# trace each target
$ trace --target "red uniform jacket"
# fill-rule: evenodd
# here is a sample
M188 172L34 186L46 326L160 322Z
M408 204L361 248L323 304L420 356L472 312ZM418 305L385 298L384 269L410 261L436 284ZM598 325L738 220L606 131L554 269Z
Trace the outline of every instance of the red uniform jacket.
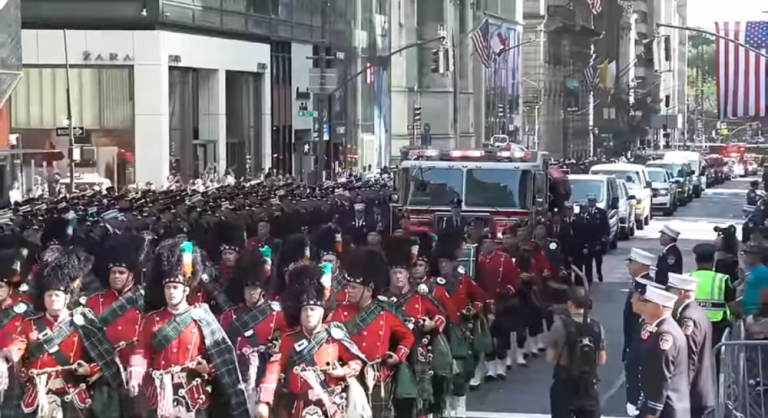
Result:
M0 308L0 310L7 309L15 309L16 315L9 319L7 323L0 329L0 349L7 348L12 343L14 338L18 332L20 326L25 317L21 314L27 313L27 310L33 309L25 304L17 306L19 302L24 301L30 304L32 303L28 295L24 293L17 293L11 295Z
M350 335L351 339L359 348L369 362L383 359L390 349L390 343L393 338L398 344L394 353L401 362L405 361L413 345L415 337L401 320L391 313L385 310L378 315L365 329L356 335ZM332 315L332 321L345 323L356 316L361 311L357 305L345 305L337 308Z
M118 355L122 365L127 365L130 359L130 354L132 350L128 348L134 344L138 337L139 329L141 322L141 317L137 308L133 307L106 328L106 335L109 341L117 348L119 348ZM86 301L86 307L90 308L94 313L98 317L112 305L119 300L120 296L114 290L110 289L107 291L93 295Z
M26 414L35 411L38 406L38 393L34 380L27 374L32 370L56 368L61 366L57 361L53 354L45 351L39 357L32 359L28 350L32 343L40 338L36 325L36 321L42 320L47 330L52 332L70 317L70 312L64 312L56 323L47 314L39 314L23 321L19 328L18 334L14 336L13 341L9 347L15 361L21 361L19 377L27 382L22 403L22 409ZM74 331L60 343L58 352L64 355L71 365L79 361L87 361L85 349L79 335ZM49 373L48 382L48 393L64 395L73 391L77 388L78 383L73 379L71 372L55 372ZM90 396L88 390L79 390L72 400L82 407L87 406L90 401ZM97 376L100 372L100 367L94 363L89 363L87 376Z
M281 374L285 374L285 386L288 391L296 395L297 402L292 416L299 417L304 405L314 392L309 384L296 373L293 369L289 370L287 368L290 357L295 345L305 340L306 336L300 331L295 331L282 336L280 343L266 367L265 376L260 386L258 402L272 405L275 397L275 393ZM317 350L314 356L315 364L320 365L332 364L342 361L347 365L344 366L347 378L352 378L357 375L362 367L363 361L355 356L343 344L329 337ZM340 380L326 376L326 384L332 387L338 385Z
M424 318L429 318L436 324L438 332L443 332L447 321L441 309L434 304L426 297L414 291L409 297L403 306L403 316L417 320ZM388 297L400 298L406 295L395 296L395 295L391 294Z
M532 255L533 261L535 265L535 270L538 276L541 277L551 275L551 269L549 261L544 251L537 243L533 242L526 243L526 247L532 249Z
M510 256L500 251L495 251L487 256L482 254L478 256L477 269L477 281L480 286L486 293L488 297L494 299L500 294L506 294L513 293L518 287L520 279L520 273L518 268L513 262Z
M430 283L434 283L434 290L432 294L433 298L440 304L441 304L448 316L447 320L451 323L457 324L460 320L460 311L454 304L452 299L445 289L445 281L443 278L435 277L429 277L424 280Z
M283 313L280 309L279 303L273 303L272 312L265 317L262 321L254 325L252 329L253 336L259 344L265 344L271 341L273 334L276 330L282 330L286 326ZM238 316L245 315L250 312L253 308L241 305L226 311L220 316L220 323L224 331L227 332L234 321ZM248 349L253 348L249 342L248 337L242 335L235 341L231 341L238 353L245 353Z
M446 290L448 290L452 301L456 309L463 311L466 307L471 306L476 312L480 312L484 305L487 305L491 313L495 313L495 301L489 298L479 285L467 276L462 274L458 283L451 293L446 284Z
M197 323L193 321L180 333L176 339L161 352L155 352L152 346L154 333L175 316L166 308L146 314L140 326L134 353L130 357L129 362L132 376L143 377L143 387L150 407L156 408L158 399L157 389L149 371L166 371L175 366L184 366L184 376L189 369L189 364L199 358L205 358L206 351L202 331ZM182 384L187 385L186 393L190 403L202 408L207 407L210 401L206 389L207 382L201 379L197 382L180 382L174 381L174 384Z

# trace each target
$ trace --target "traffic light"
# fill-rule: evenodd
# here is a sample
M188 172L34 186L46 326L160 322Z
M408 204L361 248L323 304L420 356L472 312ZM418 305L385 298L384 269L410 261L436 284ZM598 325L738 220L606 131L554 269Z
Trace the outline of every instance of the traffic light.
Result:
M455 71L455 46L451 45L447 51L447 71L451 72Z
M413 124L416 125L420 124L422 119L421 106L419 105L414 105L413 112Z
M500 103L500 104L497 105L498 114L498 118L500 119L504 119L505 115L505 105Z
M669 36L664 36L663 38L664 52L664 61L668 63L672 61L671 41L671 37Z
M443 74L446 70L445 66L446 62L445 57L445 49L441 47L442 48L436 48L432 50L432 59L431 72L436 73Z

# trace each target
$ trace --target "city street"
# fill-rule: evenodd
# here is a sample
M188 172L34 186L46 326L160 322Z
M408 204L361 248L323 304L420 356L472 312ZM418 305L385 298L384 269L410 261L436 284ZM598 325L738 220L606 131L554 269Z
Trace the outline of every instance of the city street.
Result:
M734 224L740 232L743 221L741 213L750 179L738 179L705 191L702 197L681 208L671 217L656 216L646 228L629 241L620 242L619 248L605 257L603 269L606 283L598 283L593 286L594 307L593 316L602 323L606 331L608 342L608 364L601 369L600 389L603 417L626 417L623 366L621 362L622 334L622 314L626 293L622 291L628 287L629 279L626 270L626 260L633 246L658 255L662 249L658 241L659 231L666 224L681 232L679 245L684 255L684 272L695 269L691 248L698 243L714 240L716 234L712 227ZM549 416L549 390L553 368L541 358L530 360L528 366L511 370L506 381L486 384L478 391L470 394L468 401L468 417L501 418L536 418Z

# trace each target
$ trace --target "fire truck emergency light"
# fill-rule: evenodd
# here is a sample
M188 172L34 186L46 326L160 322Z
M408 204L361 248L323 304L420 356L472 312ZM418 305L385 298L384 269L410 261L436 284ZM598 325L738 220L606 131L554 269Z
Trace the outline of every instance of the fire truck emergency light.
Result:
M501 162L506 161L532 162L536 160L534 153L520 149L512 151L508 150L499 150L495 148L467 150L460 150L442 151L435 149L421 148L407 150L407 160L457 161L467 160L476 161L497 161Z

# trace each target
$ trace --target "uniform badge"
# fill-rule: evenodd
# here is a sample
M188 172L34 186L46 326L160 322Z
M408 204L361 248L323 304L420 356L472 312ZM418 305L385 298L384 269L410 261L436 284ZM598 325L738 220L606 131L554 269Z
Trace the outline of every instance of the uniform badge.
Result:
M664 333L660 335L659 340L659 347L663 350L668 350L673 344L673 338L670 334Z
M589 250L585 248L583 251L583 254L587 255L589 251Z
M423 295L427 294L429 290L427 286L425 284L421 284L417 286L417 292L422 295Z
M685 318L687 319L683 319L681 328L684 334L689 336L692 332L694 328L694 324L692 320Z
M649 337L651 330L651 326L647 324L645 324L642 328L641 335L641 339L645 340Z
M399 300L395 297L392 297L388 300L392 303L395 303Z
M677 258L673 255L668 255L667 258L668 264L673 265L675 263L676 259Z
M201 320L203 318L203 314L201 310L199 308L195 307L196 308L192 308L191 315L192 318L197 321Z
M338 340L342 340L345 336L345 334L343 330L338 328L333 327L335 328L331 328L330 332L330 336L334 339Z
M755 224L751 221L749 221L748 223L747 221L747 226L749 227L753 227L754 225Z
M556 250L557 248L557 244L555 242L551 242L549 245L549 249L552 250Z
M457 269L457 272L462 275L466 274L466 271L463 266L459 266Z
M85 296L81 296L78 300L79 304L84 306L85 304L86 306L87 298L86 296Z
M210 281L210 279L208 275L207 274L203 274L202 273L201 278L203 281L203 282L207 282L206 283Z
M83 315L79 313L78 313L73 316L73 321L76 325L80 326L84 325L85 321L85 319Z
M436 280L436 283L440 285L445 285L446 281L444 278L440 277L439 276Z
M255 332L251 329L248 330L243 333L243 334L246 338L251 337L254 333Z
M29 290L29 286L25 283L22 283L18 288L19 291L23 293L28 291Z
M271 309L277 312L282 310L280 302L275 301L271 301L270 304Z
M388 298L386 296L380 295L376 297L379 301L386 302L390 302Z
M28 308L26 304L24 303L16 303L18 304L14 305L13 310L16 314L22 314L28 310Z

